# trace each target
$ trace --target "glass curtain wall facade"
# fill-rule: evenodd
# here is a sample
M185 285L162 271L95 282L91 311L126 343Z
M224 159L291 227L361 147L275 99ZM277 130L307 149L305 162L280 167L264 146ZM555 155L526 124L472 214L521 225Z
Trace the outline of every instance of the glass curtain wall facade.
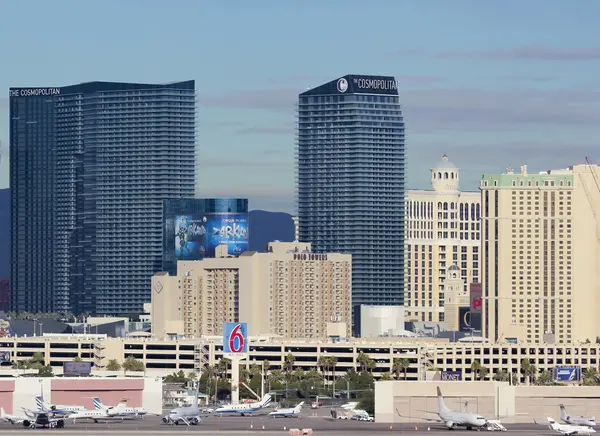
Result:
M348 75L300 94L298 109L297 174L297 199L300 241L312 243L314 252L339 252L352 254L352 295L354 310L361 304L376 305L403 305L404 187L405 164L404 123L398 95L397 84L393 77Z
M11 179L12 281L11 310L36 312L63 311L106 315L139 312L150 297L151 276L162 268L162 202L167 198L194 197L196 169L195 142L196 108L194 80L166 85L96 82L58 88L10 88Z

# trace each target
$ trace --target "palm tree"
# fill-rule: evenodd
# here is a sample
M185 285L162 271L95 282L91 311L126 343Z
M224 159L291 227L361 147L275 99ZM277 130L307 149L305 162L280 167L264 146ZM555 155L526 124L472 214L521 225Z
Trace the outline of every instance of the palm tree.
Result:
M487 376L489 374L489 370L487 367L483 366L481 366L479 370L479 378L480 380L484 380Z
M286 355L285 359L284 364L285 369L288 374L293 370L293 365L295 361L295 356L290 352Z
M481 362L478 360L474 360L471 365L472 375L472 381L474 381L478 379L478 376L480 371L482 367Z
M535 383L538 386L551 386L555 384L554 382L553 375L550 371L543 371L536 380Z
M521 364L521 371L522 371L524 375L526 380L526 384L528 384L532 381L534 377L537 372L537 368L533 365L530 363L529 359L522 359Z
M383 373L380 379L380 380L384 381L393 380L393 379L390 373L388 372L384 372L386 373Z
M499 372L495 374L494 373L493 380L495 381L502 382L506 382L510 381L510 377L507 371L503 369Z
M583 372L583 385L590 386L594 386L598 384L598 379L599 377L598 372L596 368L586 368Z
M106 366L106 370L109 371L119 371L121 368L121 364L115 359L111 359Z
M368 355L361 351L358 355L356 360L358 365L361 372L366 372L369 366L369 362L371 361L370 357Z
M323 355L318 357L317 366L320 367L323 374L323 382L325 383L326 376L327 374L328 364L329 366L328 357Z
M336 380L335 369L337 365L338 360L336 356L330 356L329 359L329 367L332 375L332 379L333 393L335 393L335 386Z
M407 371L410 366L410 360L407 358L394 358L393 361L392 368L392 372L396 377L397 378L398 377L400 372L402 371L403 373L403 379L406 380L407 378Z

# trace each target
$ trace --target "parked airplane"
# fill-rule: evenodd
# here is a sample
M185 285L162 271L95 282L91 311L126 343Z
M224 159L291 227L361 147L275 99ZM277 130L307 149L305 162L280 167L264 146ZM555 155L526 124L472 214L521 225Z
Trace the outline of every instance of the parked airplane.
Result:
M180 422L182 422L189 426L192 425L197 425L202 422L201 415L200 417L201 412L198 406L198 387L195 394L192 399L192 405L190 406L179 407L171 410L169 413L162 418L163 422L167 423L171 425L179 425Z
M596 425L595 417L587 418L580 416L572 416L568 415L565 406L562 404L560 404L561 416L561 420L567 424L576 425L586 426L591 427L595 427Z
M147 415L148 413L144 408L140 407L132 407L128 406L126 401L124 400L120 402L115 406L105 406L99 397L94 397L93 400L95 409L105 411L108 416L115 417L134 417Z
M266 394L260 401L252 403L243 404L239 404L235 405L231 404L223 406L215 410L215 413L239 414L243 416L247 414L252 414L265 407L271 402L272 398L270 394Z
M71 414L66 418L73 419L74 424L77 419L88 419L92 420L97 424L100 420L104 421L108 420L112 420L121 417L109 416L106 410L99 410L93 409L95 410L84 410L75 412Z
M66 416L78 411L82 411L86 408L82 406L58 405L50 405L45 402L42 396L36 396L36 404L39 412L46 412L50 413L55 416L58 415Z
M428 421L439 422L443 422L446 427L451 430L460 427L466 427L468 431L474 428L480 429L487 426L487 419L476 413L452 411L446 407L439 385L437 388L438 400L438 412L434 412L424 411L427 413L436 413L439 417L439 419L420 418ZM401 416L397 409L398 416Z
M548 427L556 432L560 433L567 436L580 435L588 435L597 432L592 427L580 425L558 424L553 418L547 417ZM538 422L534 420L534 422Z
M301 402L293 408L281 409L277 409L269 414L271 416L276 417L274 418L281 417L289 418L292 417L296 417L300 414L302 407L304 404L304 402Z
M34 429L38 427L47 428L64 428L65 424L65 420L62 418L52 418L49 413L43 412L32 411L24 408L22 409L24 414L19 416L7 414L3 408L0 408L0 420L4 422L8 422L14 425L15 424Z

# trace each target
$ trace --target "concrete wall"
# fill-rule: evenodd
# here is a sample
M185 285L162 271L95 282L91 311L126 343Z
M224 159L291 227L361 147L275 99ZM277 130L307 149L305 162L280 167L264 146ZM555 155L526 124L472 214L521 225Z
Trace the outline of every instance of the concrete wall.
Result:
M600 409L600 387L568 386L545 387L531 386L511 386L507 383L491 382L455 382L385 381L375 382L375 421L392 423L401 422L427 422L419 418L432 418L436 415L423 411L438 412L436 387L441 388L447 407L454 411L464 410L467 402L467 411L479 413L489 419L498 418L507 423L533 423L534 419L543 420L547 417L560 418L559 404L564 404L569 414L590 417L597 415L596 411Z
M24 408L36 410L35 397L43 393L45 401L52 404L75 405L81 405L93 410L93 402L92 397L99 396L105 405L115 406L121 399L126 398L130 406L142 407L151 413L162 413L162 378L109 378L105 379L83 378L26 378L0 380L0 404L7 413Z

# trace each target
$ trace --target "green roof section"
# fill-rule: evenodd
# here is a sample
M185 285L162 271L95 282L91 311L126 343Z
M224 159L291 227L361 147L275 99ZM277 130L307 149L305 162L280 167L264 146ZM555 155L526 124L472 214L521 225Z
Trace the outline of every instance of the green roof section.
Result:
M487 180L487 187L499 187L503 188L524 187L524 188L529 187L533 188L538 187L558 187L562 186L567 188L573 186L573 174L558 173L556 174L551 173L531 174L524 175L515 173L516 174L483 174L481 180L483 182ZM482 183L482 187L486 186Z

